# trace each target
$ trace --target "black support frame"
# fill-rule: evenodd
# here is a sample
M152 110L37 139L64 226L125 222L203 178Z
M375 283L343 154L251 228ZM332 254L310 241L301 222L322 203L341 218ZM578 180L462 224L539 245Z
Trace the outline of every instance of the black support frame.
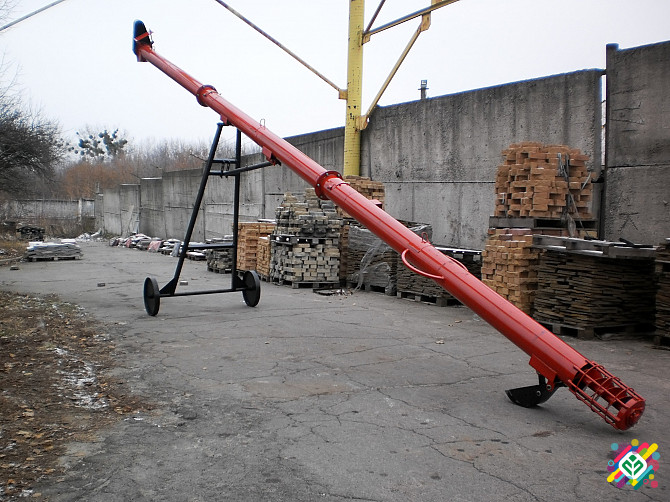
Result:
M241 175L247 172L277 164L277 160L241 167L241 131L237 128L236 135L235 159L215 159L216 153L223 128L226 124L218 123L217 128L203 172L202 177L184 239L179 249L178 260L173 278L164 286L159 289L157 281L154 277L147 277L144 283L144 302L147 313L152 316L156 316L160 308L160 298L238 292L242 292L245 303L249 306L253 307L257 305L260 299L260 280L256 271L245 271L241 275L237 268L237 254ZM209 176L234 177L233 226L233 239L231 243L192 244L191 239L201 205ZM207 249L232 249L231 284L229 288L180 292L176 291L181 273L188 251ZM213 165L221 165L220 170L212 171Z

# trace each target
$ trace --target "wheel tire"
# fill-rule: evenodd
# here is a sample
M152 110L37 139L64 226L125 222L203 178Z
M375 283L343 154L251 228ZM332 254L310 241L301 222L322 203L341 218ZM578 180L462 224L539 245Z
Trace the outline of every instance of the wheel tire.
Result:
M260 302L261 290L260 279L256 271L245 271L242 279L246 287L246 288L242 293L245 303L250 307L254 307Z
M160 291L156 279L152 277L148 277L145 279L143 292L144 304L146 312L151 316L156 316L160 308Z

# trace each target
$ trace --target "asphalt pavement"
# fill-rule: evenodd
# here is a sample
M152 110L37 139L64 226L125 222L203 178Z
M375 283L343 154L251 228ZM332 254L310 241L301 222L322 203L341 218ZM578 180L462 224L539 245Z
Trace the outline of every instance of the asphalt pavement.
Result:
M616 431L564 388L533 410L516 406L505 396L505 389L538 383L528 356L464 306L439 307L371 292L325 296L312 291L263 282L260 304L248 308L240 293L165 298L156 317L146 315L141 292L145 276L154 275L162 287L173 275L176 258L92 242L82 244L83 260L21 263L19 271L0 267L0 289L41 294L53 293L80 306L103 323L118 348L116 375L135 393L155 404L151 411L132 415L105 429L91 442L72 443L62 461L67 468L64 479L46 479L37 490L53 501L485 501L504 500L508 502L597 500L620 501L670 500L670 436L670 351L654 350L649 338L614 336L607 340L562 339L587 357L602 364L647 399L647 410L636 426L625 432ZM659 444L658 486L617 488L606 480L612 443L629 444L635 439ZM178 291L228 287L231 276L207 272L205 262L186 262L181 278L189 283Z

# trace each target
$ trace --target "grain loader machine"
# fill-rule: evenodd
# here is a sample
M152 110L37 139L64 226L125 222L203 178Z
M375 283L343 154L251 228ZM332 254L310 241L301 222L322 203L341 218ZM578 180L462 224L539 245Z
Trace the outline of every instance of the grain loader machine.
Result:
M537 372L539 384L505 391L509 398L519 406L532 407L544 402L560 387L565 387L615 429L626 430L637 423L645 410L645 400L602 366L588 359L477 279L460 262L443 254L424 238L416 234L350 186L338 172L326 169L227 101L210 85L204 85L154 51L152 38L142 22L136 21L134 27L133 50L139 62L149 62L195 96L199 104L216 112L221 120L217 134L221 132L221 125L230 125L238 129L237 159L221 161L230 169L222 170L217 174L234 176L238 185L240 172L269 165L281 165L289 168L315 189L317 196L332 201L397 252L405 265L415 273L433 280L530 356L529 364ZM173 280L160 290L155 279L147 278L144 285L144 301L148 314L157 315L160 298L181 295L175 291L181 264L188 249L192 227L190 223L180 254L180 264ZM255 307L260 295L260 284L256 275L246 273L241 279L233 272L232 288L213 292L241 291L247 304ZM240 166L239 145L240 132L260 146L267 162L262 165L244 167ZM212 149L194 211L196 215L213 160L217 139ZM151 96L151 89L144 89L145 96Z

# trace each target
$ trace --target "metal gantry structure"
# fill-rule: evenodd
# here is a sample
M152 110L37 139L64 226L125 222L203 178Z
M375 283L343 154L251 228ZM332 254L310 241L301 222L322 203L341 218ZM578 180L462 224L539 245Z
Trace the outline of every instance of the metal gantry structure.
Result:
M645 399L599 364L585 357L469 273L461 263L443 254L424 238L415 234L349 185L339 172L327 170L289 143L224 99L213 86L203 84L153 50L153 42L143 23L137 20L134 27L133 50L139 62L149 62L195 96L201 106L209 107L219 115L222 124L233 126L261 147L267 162L288 167L313 187L320 198L330 199L397 252L406 266L418 274L429 277L514 343L530 356L529 364L537 372L539 384L506 391L511 400L520 406L532 407L545 401L559 388L564 386L615 429L625 430L637 423L645 410ZM177 296L175 289L159 290L153 279L147 278L144 291L145 306L151 307L164 296ZM240 288L257 303L258 288L250 281ZM146 89L146 96L152 96L151 89Z
M366 128L370 116L421 33L429 29L431 22L431 12L454 3L460 0L431 0L431 5L406 15L377 27L373 26L386 1L381 0L366 28L364 26L365 0L349 0L347 63L347 87L343 89L250 20L222 0L214 0L263 36L269 40L336 90L339 98L346 101L346 111L344 131L344 152L343 175L360 176L361 131ZM365 113L363 113L363 46L370 41L372 36L416 18L421 18L421 22L414 32Z

